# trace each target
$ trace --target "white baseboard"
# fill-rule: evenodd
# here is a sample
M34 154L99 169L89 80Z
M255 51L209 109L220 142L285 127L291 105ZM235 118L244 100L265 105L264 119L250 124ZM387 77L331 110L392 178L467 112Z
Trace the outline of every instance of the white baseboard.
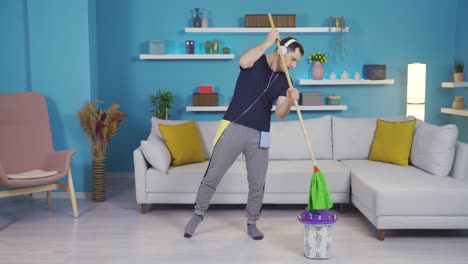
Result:
M114 178L112 177L125 178L134 178L134 172L106 172L106 177L110 177Z
M64 199L69 199L70 197L69 193L65 191L60 191L62 192L52 192L52 198L55 199L61 199L66 198ZM77 199L91 199L92 195L92 193L90 192L75 192L75 195ZM32 198L36 199L45 199L47 193L45 192L37 192L39 193L34 193L32 194Z

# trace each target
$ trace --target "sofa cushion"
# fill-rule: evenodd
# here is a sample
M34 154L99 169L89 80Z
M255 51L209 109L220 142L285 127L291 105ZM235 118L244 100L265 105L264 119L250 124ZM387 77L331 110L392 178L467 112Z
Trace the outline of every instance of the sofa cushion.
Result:
M371 212L378 216L468 216L468 180L461 180L450 177L439 177L428 173L413 166L404 167L392 164L365 160L347 160L341 162L351 170L351 185L353 196L358 198L360 202Z
M173 125L180 124L188 122L187 120L167 120L159 119L155 117L152 117L151 120L151 134L152 134L160 138L161 139L163 139L159 129L159 124L169 125Z
M191 163L202 162L206 160L202 141L197 127L195 121L192 121L181 124L173 125L167 125L159 124L159 128L162 136L171 154L172 164L173 166L177 166Z
M279 160L270 161L266 180L265 189L265 193L308 193L311 179L313 172L313 164L311 160L293 160L291 161ZM324 175L330 192L337 193L349 193L350 189L350 171L338 161L334 160L318 160L317 164ZM307 203L306 199L303 203Z
M208 161L211 157L214 147L214 139L217 133L220 122L221 121L199 121L198 120L197 125L199 129L203 144L205 152L205 156ZM236 159L239 160L243 160L243 154L242 154Z
M409 159L415 124L416 124L416 120L405 121L401 122L390 122L378 119L375 133L369 156L369 160L386 162L404 166L408 166Z
M176 167L170 167L167 174L163 174L154 168L149 169L146 174L146 192L183 193L196 193L206 171L209 162L207 162L190 164ZM243 193L247 194L248 190L245 162L243 161L235 161L231 167L226 173L217 188L216 193Z
M270 130L271 136L271 145L269 155L270 160L309 160L311 159L300 122L296 120L297 121L292 121L272 122ZM311 143L314 154L316 159L332 159L331 117L330 114L319 118L307 119L304 120L304 125Z
M151 166L155 168L161 172L165 174L170 166L171 160L171 155L165 144L163 140L152 134L150 134L147 141L141 141L141 150L145 158Z
M435 175L442 176L447 176L451 169L454 158L456 141L458 136L458 129L456 125L446 125L441 127L426 123L418 120L414 131L413 144L411 150L410 160L411 164L423 170Z
M341 118L333 116L332 119L333 153L333 159L339 160L356 159L368 159L371 145L373 140L376 126L376 118ZM382 118L383 120L390 121L406 121L406 116L396 116L392 117Z

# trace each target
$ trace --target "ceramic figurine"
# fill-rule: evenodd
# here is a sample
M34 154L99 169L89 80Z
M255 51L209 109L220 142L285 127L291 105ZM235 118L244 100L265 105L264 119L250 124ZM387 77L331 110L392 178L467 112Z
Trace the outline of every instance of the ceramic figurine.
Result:
M361 80L361 74L358 72L357 71L354 75L354 80Z
M349 79L349 75L345 69L341 74L341 76L340 74L341 80L348 80Z

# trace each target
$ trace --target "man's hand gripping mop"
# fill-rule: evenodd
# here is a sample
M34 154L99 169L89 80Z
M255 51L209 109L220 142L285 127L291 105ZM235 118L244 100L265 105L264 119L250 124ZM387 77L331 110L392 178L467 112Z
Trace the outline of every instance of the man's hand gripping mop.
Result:
M332 208L333 205L325 178L323 174L318 167L315 160L310 141L305 128L302 116L297 100L294 100L294 103L307 145L313 164L314 171L311 178L308 201L308 206L305 211L298 215L298 220L304 224L305 257L320 259L328 258L330 252L331 230L331 224L335 223L337 219L335 215L328 212L328 209ZM277 38L276 42L278 52L280 56L282 66L286 75L289 87L293 87L282 51L280 42ZM324 226L327 226L329 237L326 240L320 232ZM274 22L270 13L268 15L272 29L275 29ZM315 245L311 245L308 241L309 237L316 242ZM324 244L321 242L326 242L322 251L319 244ZM320 241L317 241L318 237L320 235ZM324 241L329 239L330 241Z

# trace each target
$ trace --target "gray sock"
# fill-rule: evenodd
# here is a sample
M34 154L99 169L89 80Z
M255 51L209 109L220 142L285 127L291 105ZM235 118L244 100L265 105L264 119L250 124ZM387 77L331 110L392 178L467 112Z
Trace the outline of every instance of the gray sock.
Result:
M184 237L186 238L190 238L196 229L199 223L203 220L203 216L194 214L189 221L186 226L185 229Z
M250 237L251 237L255 240L262 240L264 236L262 232L256 227L256 224L248 224L247 226L247 230Z

